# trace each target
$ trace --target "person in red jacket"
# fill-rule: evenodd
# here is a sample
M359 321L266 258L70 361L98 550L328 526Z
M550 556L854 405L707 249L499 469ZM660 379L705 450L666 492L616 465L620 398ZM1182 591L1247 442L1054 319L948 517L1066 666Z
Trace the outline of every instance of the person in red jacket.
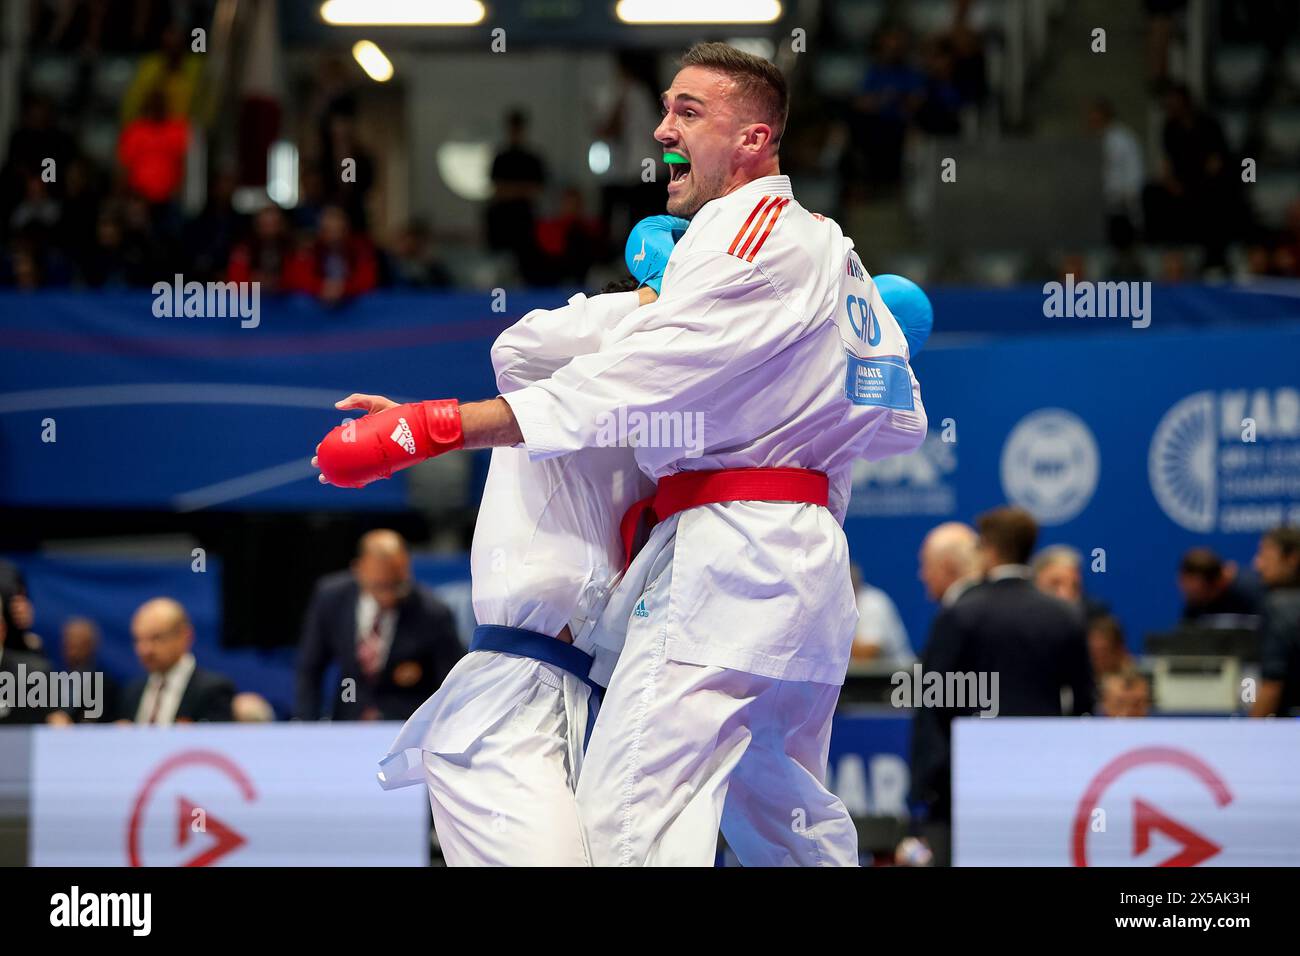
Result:
M305 292L330 305L336 304L342 300L374 289L377 284L378 267L374 247L366 236L352 234L347 215L340 206L327 206L322 210L316 238L309 246L292 257L287 268L285 285L288 290Z
M118 160L125 173L127 184L131 190L155 207L171 202L179 191L185 177L185 163L189 142L188 123L182 118L168 117L164 95L161 89L156 88L147 96L142 114L123 128L117 148Z

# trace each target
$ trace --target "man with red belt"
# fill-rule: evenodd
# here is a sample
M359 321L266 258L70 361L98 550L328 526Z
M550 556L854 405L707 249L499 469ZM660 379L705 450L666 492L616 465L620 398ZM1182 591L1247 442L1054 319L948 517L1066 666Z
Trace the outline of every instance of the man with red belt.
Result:
M797 204L777 159L788 103L784 78L771 64L720 43L692 47L664 99L665 117L655 134L671 161L667 211L692 221L667 262L660 299L617 322L594 354L580 355L542 381L491 401L459 405L455 400L397 406L333 431L317 449L323 481L353 487L452 448L521 445L537 460L621 440L633 444L640 469L659 482L650 510L657 521L613 593L597 628L596 644L621 651L586 756L576 798L590 855L596 865L710 865L719 827L743 864L855 865L857 836L843 804L823 787L832 715L847 667L857 617L841 523L848 505L852 462L910 452L924 440L926 419L904 335L839 226ZM624 524L630 539L643 524L635 513Z

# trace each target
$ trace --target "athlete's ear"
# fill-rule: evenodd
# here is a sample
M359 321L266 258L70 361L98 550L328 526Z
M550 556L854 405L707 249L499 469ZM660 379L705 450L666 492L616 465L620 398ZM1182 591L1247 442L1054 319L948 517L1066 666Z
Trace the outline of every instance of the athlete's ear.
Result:
M764 122L751 125L745 129L742 141L742 150L756 154L760 153L771 144L773 135L772 127Z

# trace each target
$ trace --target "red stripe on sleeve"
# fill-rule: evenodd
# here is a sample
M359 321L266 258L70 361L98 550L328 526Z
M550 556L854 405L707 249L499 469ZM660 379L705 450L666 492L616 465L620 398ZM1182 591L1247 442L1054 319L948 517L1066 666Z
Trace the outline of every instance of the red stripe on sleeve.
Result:
M728 250L728 254L735 254L735 250L737 245L750 226L755 217L767 201L768 197L764 196L758 202L736 235L731 245Z
M774 209L778 206L781 201L779 197L772 197L750 231L744 243L736 254L739 258L745 258L750 246L759 234Z
M742 249L742 255L747 261L752 262L759 251L772 231L781 213L791 200L787 198L774 205L774 211L768 220L766 228L748 256L744 256Z

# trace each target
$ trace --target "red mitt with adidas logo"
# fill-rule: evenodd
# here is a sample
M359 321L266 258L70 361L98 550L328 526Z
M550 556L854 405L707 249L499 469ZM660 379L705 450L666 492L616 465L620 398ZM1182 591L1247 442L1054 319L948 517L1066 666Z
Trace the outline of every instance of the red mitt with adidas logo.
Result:
M324 478L331 484L341 487L358 488L420 462L463 446L464 440L458 400L451 399L400 405L347 422L333 429L321 442L317 451L318 465Z

